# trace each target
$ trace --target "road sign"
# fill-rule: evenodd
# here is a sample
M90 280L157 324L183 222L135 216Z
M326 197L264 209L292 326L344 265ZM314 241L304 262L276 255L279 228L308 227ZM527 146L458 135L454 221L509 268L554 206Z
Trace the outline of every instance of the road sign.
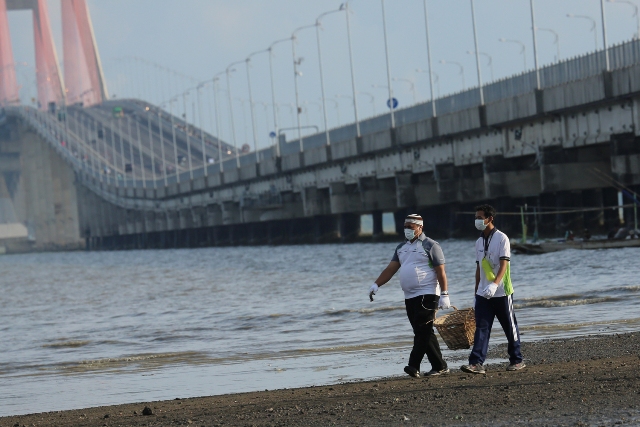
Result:
M397 98L393 97L393 98L388 99L386 104L388 108L395 109L398 107L398 102Z
M273 131L272 130L269 134L270 139L271 138L275 138L276 137L276 133Z

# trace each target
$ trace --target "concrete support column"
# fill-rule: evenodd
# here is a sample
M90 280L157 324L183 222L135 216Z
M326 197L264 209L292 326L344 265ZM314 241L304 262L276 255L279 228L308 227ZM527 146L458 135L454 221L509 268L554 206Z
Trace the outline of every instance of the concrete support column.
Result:
M379 240L383 235L383 211L373 211L372 214L372 220L373 224L372 231L372 237L373 241Z
M360 232L360 215L351 213L344 213L340 215L339 227L340 225L340 237L342 242L347 242L354 241L358 236Z

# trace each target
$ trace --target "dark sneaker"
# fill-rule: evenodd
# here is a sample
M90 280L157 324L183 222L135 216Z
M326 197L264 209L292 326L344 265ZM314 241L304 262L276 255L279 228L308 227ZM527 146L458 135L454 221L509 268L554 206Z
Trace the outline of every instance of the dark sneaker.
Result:
M465 365L461 366L461 370L468 373L479 374L485 374L485 370L482 365L478 364L474 365Z
M437 376L449 373L450 371L450 369L449 368L445 368L441 370L437 370L433 369L430 371L423 374L423 376Z
M526 365L524 362L520 362L520 363L511 364L505 369L508 371L517 371L522 369L526 367Z
M419 378L420 376L420 371L410 366L406 366L405 365L404 372L411 376L415 378Z

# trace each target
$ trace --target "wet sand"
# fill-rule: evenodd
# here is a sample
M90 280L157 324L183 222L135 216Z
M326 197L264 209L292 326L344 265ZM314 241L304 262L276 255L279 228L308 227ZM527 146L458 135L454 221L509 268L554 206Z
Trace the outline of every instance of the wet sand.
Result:
M508 425L593 426L621 424L640 425L640 333L570 339L523 343L523 351L528 367L518 372L505 372L506 364L488 365L486 375L465 374L458 370L441 377L416 379L405 376L319 387L267 391L155 402L147 402L0 418L0 427L38 426L335 426L433 425L438 426ZM490 358L506 358L506 346L498 346L490 349Z

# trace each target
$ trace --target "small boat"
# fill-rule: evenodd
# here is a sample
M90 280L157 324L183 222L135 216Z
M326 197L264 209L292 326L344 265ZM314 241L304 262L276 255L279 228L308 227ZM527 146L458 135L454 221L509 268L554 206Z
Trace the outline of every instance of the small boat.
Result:
M590 250L599 249L622 248L631 247L640 247L640 239L636 238L634 239L599 239L564 241L544 241L537 243L512 243L511 248L515 253L528 254L540 254L560 251L567 249L586 249Z

